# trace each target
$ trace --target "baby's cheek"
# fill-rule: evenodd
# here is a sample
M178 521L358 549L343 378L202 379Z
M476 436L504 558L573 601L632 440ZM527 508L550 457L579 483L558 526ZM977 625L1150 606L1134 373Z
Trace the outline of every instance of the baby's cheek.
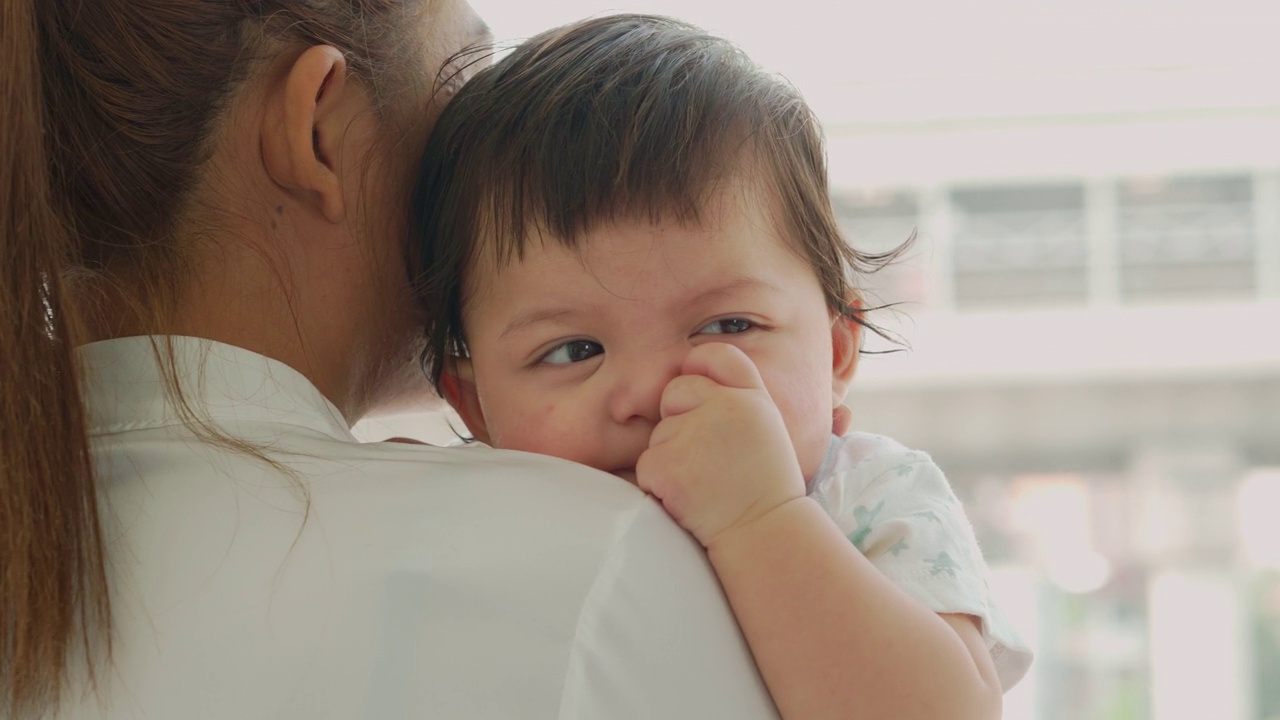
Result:
M495 442L499 447L547 455L581 462L584 439L577 422L554 404L548 404L505 416L500 433L495 436Z
M823 384L812 381L800 381L794 376L780 384L783 386L770 389L786 424L805 478L810 480L821 464L829 444L832 427L831 418L832 407L829 388Z
M829 447L832 425L830 416L831 409L828 403L826 409L813 405L799 418L788 425L801 467L806 480L813 478L821 464Z

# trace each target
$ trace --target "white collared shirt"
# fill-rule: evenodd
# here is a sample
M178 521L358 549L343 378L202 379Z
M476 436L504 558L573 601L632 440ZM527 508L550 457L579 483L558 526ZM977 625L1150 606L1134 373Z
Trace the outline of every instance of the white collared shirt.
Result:
M257 445L288 474L244 452L199 439L168 400L150 338L125 338L82 347L92 439L102 493L114 627L113 662L98 669L96 694L83 682L64 698L59 718L184 718L777 718L705 554L654 502L620 479L557 460L510 451L357 443L338 412L301 374L280 363L229 345L187 338L172 338L187 403L226 434Z

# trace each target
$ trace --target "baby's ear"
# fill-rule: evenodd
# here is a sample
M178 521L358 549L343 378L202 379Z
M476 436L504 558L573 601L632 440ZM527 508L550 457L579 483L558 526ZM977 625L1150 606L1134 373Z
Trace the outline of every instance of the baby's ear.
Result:
M833 404L838 405L843 402L855 373L859 357L862 326L856 319L857 314L861 312L861 300L855 294L851 294L851 298L848 302L848 309L842 313L833 313L832 320L833 378Z
M466 358L452 358L448 362L441 377L441 389L445 399L461 418L472 436L477 440L489 444L490 440L477 392L471 361Z

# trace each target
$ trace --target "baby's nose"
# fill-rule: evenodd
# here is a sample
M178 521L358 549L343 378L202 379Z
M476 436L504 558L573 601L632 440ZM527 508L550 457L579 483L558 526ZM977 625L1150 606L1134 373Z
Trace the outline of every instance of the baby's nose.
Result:
M670 356L655 354L615 367L616 376L609 400L609 412L614 423L625 424L641 421L655 424L661 420L660 408L662 395L668 383L678 375L683 358L671 352Z

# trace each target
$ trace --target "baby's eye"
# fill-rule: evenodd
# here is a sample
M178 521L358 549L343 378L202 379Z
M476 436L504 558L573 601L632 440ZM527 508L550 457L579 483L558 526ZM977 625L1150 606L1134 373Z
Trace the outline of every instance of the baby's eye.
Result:
M603 346L596 342L588 340L574 340L559 345L541 358L540 362L552 365L562 365L581 362L604 352Z
M754 324L751 321L740 318L727 318L712 322L700 329L698 334L737 334L745 332L753 328Z

